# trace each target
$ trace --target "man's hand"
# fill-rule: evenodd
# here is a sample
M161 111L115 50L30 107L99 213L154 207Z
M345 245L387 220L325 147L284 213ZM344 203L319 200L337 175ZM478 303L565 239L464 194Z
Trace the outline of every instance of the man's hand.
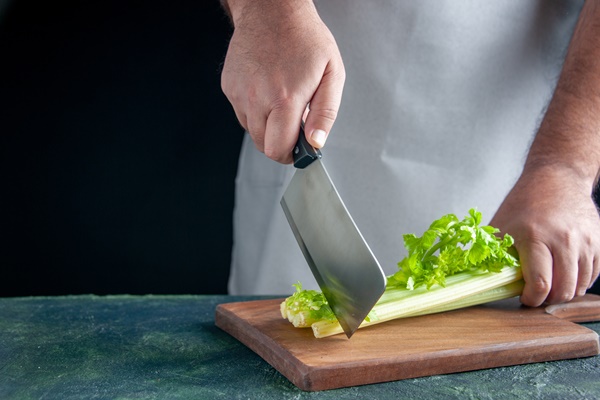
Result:
M344 66L334 38L319 16L311 0L229 0L227 4L230 11L234 29L223 69L221 82L223 91L231 103L240 123L250 134L257 148L271 159L284 163L292 162L291 152L297 140L300 124L309 104L309 110L306 115L305 130L309 143L318 148L322 147L335 120L340 105L345 77Z
M521 300L525 305L537 306L545 302L558 303L570 300L576 295L583 295L598 276L600 259L600 218L592 199L592 192L600 175L600 25L600 1L586 1L581 12L558 83L556 90L528 155L522 175L501 206L491 223L502 231L513 235L522 263L525 285Z
M582 183L578 176L571 174L568 169L558 169L553 166L532 171L526 169L491 221L491 225L513 236L520 258L526 285L521 297L522 303L529 306L538 306L545 302L551 304L569 301L575 296L583 295L594 282L600 271L600 217L591 196L589 185Z

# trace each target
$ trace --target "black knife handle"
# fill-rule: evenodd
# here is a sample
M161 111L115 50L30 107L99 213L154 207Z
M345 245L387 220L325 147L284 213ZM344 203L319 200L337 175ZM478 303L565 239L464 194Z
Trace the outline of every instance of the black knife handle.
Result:
M319 149L316 149L309 144L306 138L304 130L304 125L302 122L300 129L298 140L293 150L293 154L294 166L297 168L302 169L308 166L314 161L322 156L322 155Z

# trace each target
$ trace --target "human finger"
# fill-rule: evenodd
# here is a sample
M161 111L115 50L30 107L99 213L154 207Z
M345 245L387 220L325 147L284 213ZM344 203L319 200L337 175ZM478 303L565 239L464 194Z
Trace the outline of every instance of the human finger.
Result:
M266 121L264 140L264 154L268 157L281 163L288 164L292 162L292 150L297 140L303 112L307 105L299 103L297 104L290 103L285 107L277 107L273 108Z
M234 108L234 111L236 115L236 117L240 125L244 130L248 131L248 126L247 121L246 114Z
M256 147L260 152L264 152L265 140L266 120L266 116L261 112L257 111L255 112L251 112L250 116L246 119L248 120L247 131L250 135Z
M597 280L600 273L600 258L599 256L595 256L593 260L593 269L591 279L588 288L589 289L593 286L596 281Z
M578 273L578 263L577 254L567 245L553 252L553 261L552 286L549 294L546 300L548 304L557 304L566 302L572 300L576 292Z
M528 243L517 247L521 263L525 285L520 299L523 304L532 307L536 307L542 304L546 299L550 291L552 280L552 266L553 262L551 253L547 246L542 243Z
M343 88L345 81L345 71L343 65L341 61L330 61L328 64L322 79L310 102L309 109L306 119L305 128L305 133L310 144L317 148L323 147L330 131L337 117L342 97Z
M587 252L580 255L578 266L577 284L576 289L575 296L583 296L586 292L591 283L592 276L593 272L593 255L589 254Z

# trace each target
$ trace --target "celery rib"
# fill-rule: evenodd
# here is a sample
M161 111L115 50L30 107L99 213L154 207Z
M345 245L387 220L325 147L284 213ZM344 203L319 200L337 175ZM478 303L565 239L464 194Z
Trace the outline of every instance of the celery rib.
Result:
M468 215L460 221L454 214L448 214L433 222L421 237L411 234L402 235L409 255L398 263L399 270L388 278L386 290L360 328L396 319L447 311L517 296L522 292L524 283L517 253L513 246L514 240L510 235L494 236L501 231L491 226L481 226L482 215L475 209L470 209ZM297 327L311 326L316 337L326 337L343 332L324 295L314 290L303 290L299 282L295 285L296 291L281 304L281 314Z
M362 323L359 328L370 326L395 319L441 312L466 307L517 296L521 293L523 285L521 268L506 267L499 273L478 273L465 272L448 277L446 283L446 287L436 287L428 290L424 287L420 287L411 291L406 289L394 288L387 289L372 311L373 318ZM341 333L344 331L337 321L317 321L311 325L315 337L321 338ZM455 286L460 292L454 290Z

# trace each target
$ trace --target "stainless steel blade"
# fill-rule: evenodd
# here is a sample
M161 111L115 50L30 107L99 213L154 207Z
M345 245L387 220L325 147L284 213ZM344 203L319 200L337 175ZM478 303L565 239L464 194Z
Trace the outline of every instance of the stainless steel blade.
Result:
M305 168L297 170L281 200L282 207L302 251L322 291L349 339L366 317L385 290L386 278L377 260L351 217L330 178L321 160L317 159Z

